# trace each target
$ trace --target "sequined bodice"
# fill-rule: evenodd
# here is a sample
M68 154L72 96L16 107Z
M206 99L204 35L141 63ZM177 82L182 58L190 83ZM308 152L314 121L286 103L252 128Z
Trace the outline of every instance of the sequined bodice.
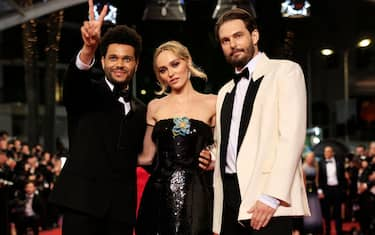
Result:
M193 169L198 167L198 159L200 151L207 146L213 144L212 129L208 124L198 120L186 118L175 118L171 119L164 119L157 122L154 128L152 137L158 148L157 157L158 163L158 168L164 168L164 170L172 170L176 168L186 168Z

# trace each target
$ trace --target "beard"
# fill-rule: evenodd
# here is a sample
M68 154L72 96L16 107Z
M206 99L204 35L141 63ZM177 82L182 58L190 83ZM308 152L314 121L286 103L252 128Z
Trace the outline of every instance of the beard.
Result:
M243 49L234 49L230 54L225 56L228 63L232 65L233 67L240 68L244 67L254 56L255 52L255 50L254 46L251 45L250 47ZM242 52L242 54L238 56L233 55L238 52Z

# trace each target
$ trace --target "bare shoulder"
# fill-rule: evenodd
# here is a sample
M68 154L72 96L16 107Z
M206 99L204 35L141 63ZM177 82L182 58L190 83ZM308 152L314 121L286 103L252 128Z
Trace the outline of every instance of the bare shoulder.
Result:
M163 98L155 98L148 103L147 108L147 123L152 126L154 126L157 120L158 120L157 115L159 111L162 106L163 100Z
M218 95L210 94L201 94L202 99L205 103L207 105L215 107L216 106L217 96Z
M166 96L159 98L155 98L150 101L149 104L150 105L153 107L162 105L166 102L167 98L167 96Z
M159 108L162 104L164 101L163 102L164 97L162 98L156 98L152 100L148 103L148 111L150 112L154 112L159 109Z
M201 103L204 104L204 113L208 114L209 115L205 118L208 118L206 122L210 124L210 126L215 126L216 118L216 107L217 95L211 94L203 94L203 99L205 101Z
M212 102L216 103L217 99L217 95L213 94L208 94L207 96L210 102Z

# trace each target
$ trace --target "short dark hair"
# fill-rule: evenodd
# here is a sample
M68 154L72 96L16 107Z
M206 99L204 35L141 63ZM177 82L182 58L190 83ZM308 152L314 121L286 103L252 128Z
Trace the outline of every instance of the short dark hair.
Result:
M138 60L142 50L142 39L140 35L133 29L125 25L119 25L108 29L104 35L103 36L101 40L100 48L101 56L105 56L107 52L108 46L115 43L129 45L135 48L135 56L137 60Z
M9 133L5 130L0 130L0 136L9 136Z
M243 21L250 34L253 30L258 28L257 23L255 17L246 10L241 8L234 8L223 13L218 19L215 25L215 35L217 40L220 41L219 36L219 30L220 28L225 22L238 19Z
M357 148L358 147L365 149L363 150L366 150L366 146L363 144L359 144L355 147Z

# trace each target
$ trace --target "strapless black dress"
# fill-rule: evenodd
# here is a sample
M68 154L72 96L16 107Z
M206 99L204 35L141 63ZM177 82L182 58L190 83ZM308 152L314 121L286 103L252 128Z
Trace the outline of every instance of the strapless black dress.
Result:
M175 118L158 121L155 125L152 136L153 140L157 146L157 154L155 158L155 168L150 177L145 187L138 213L136 229L136 235L201 235L212 234L212 207L213 201L212 178L212 172L204 171L199 168L198 161L200 151L207 146L213 144L212 128L204 122L198 120L186 118Z

